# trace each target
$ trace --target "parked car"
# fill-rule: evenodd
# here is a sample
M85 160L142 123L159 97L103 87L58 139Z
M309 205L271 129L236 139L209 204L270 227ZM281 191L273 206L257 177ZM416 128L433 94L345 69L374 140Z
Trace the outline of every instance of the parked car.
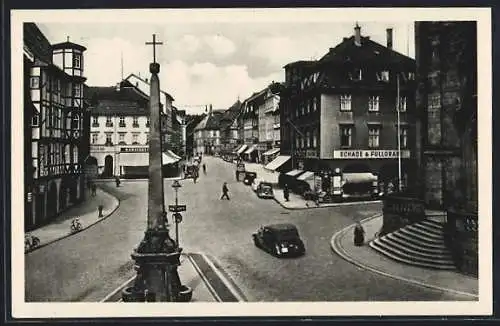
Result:
M253 172L245 172L244 179L243 181L245 185L249 185L252 184L252 183L257 176L257 173Z
M303 242L300 238L297 227L290 223L281 223L279 224L273 224L260 227L257 232L252 234L252 236L254 243L257 247L278 257L295 256L301 256L305 254L305 247Z
M263 181L261 181L257 187L256 193L259 198L274 198L274 195L272 185L271 183Z

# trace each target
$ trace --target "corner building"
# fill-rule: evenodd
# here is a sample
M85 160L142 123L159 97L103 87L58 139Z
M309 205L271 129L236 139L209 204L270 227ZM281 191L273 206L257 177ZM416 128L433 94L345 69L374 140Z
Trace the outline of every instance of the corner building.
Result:
M411 182L412 172L415 168L413 143L415 135L414 130L415 106L414 94L415 60L392 50L392 29L387 29L387 47L379 44L361 35L361 27L356 25L353 36L346 38L317 61L299 61L285 65L285 83L281 98L281 155L289 158L291 167L299 172L309 171L308 175L314 178L314 185L331 195L354 196L371 191L382 192L387 191L391 184L397 187L399 175L398 157L401 152L402 180L403 186ZM396 107L399 99L399 120ZM401 144L400 152L398 148L398 137Z

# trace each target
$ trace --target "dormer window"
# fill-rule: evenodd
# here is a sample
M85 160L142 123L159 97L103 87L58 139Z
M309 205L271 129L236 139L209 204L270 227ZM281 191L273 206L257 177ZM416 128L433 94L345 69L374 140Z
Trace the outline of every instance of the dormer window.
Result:
M360 69L355 69L354 71L349 73L349 76L350 80L354 81L358 81L362 80L362 70Z
M352 99L351 95L341 95L340 104L340 110L343 111L351 111L351 99Z

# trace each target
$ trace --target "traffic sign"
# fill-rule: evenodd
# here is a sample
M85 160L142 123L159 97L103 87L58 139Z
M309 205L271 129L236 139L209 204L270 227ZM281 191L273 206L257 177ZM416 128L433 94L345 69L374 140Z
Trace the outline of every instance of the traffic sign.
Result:
M186 211L186 205L169 205L168 208L170 212L181 212Z

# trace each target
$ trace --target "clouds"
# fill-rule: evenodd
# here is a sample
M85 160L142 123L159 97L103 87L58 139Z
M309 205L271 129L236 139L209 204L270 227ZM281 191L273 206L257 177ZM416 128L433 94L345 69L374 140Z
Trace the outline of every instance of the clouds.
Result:
M212 35L204 37L204 40L213 52L215 54L218 56L224 57L228 56L232 54L236 51L236 47L234 43L229 39L223 36L219 35Z

